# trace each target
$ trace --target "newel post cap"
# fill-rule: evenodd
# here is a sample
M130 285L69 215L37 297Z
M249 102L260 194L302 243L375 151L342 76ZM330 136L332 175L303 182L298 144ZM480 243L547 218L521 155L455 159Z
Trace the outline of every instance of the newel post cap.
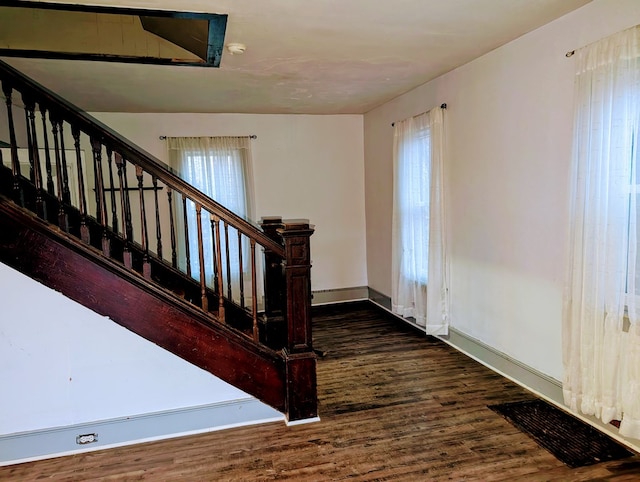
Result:
M310 224L308 219L286 219L282 221L282 228L277 231L283 236L298 234L297 235L303 234L310 235L315 231L315 225Z

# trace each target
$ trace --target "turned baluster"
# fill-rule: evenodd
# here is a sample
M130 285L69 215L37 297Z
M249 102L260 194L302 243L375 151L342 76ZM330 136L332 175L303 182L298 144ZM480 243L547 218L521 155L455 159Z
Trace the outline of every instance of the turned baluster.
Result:
M121 158L122 174L122 178L120 179L121 187L124 182L124 209L123 216L127 235L127 239L132 242L134 238L133 233L132 218L131 207L131 203L129 195L130 190L129 188L127 170L127 160L123 157Z
M30 169L30 179L35 184L36 190L36 214L40 217L46 219L46 207L42 195L42 173L39 156L39 149L36 130L35 119L35 102L23 94L23 99L25 106L26 129L28 142L28 146Z
M136 176L138 181L138 185L140 208L141 228L143 256L143 276L148 279L151 279L151 267L149 259L148 242L148 234L145 202L143 180L143 168L137 165L135 166L136 172Z
M111 201L112 223L112 229L115 234L119 233L118 232L118 222L115 190L114 183L113 170L112 149L108 147L107 148L108 167L109 173L109 177L110 195Z
M257 292L256 269L256 243L254 239L250 239L250 244L251 267L252 293L252 314L253 334L253 338L256 343L260 342L259 341L258 313L257 302ZM241 271L241 280L242 278L242 269Z
M23 93L22 96L24 106L25 122L25 127L27 139L27 146L29 165L29 180L35 184L35 172L33 158L33 148L32 135L29 118L29 113L30 107L33 109L32 101Z
M182 208L184 228L185 247L186 263L186 272L188 276L191 276L191 267L190 250L189 235L188 220L186 200L186 196L181 192L182 204Z
M219 291L218 281L219 273L219 260L216 255L217 245L219 241L216 237L214 222L215 217L212 215L210 215L211 235L212 243L213 263L213 289L219 296L222 292Z
M92 151L93 171L94 187L93 187L96 212L95 218L100 221L104 208L104 204L102 203L104 190L104 185L102 180L102 190L100 186L102 177L101 165L102 151L102 146L99 140L92 137L91 136L90 141Z
M64 141L64 125L63 121L59 121L60 152L61 156L62 169L63 185L63 201L70 205L72 204L70 187L69 184L69 177L68 166L66 158L66 151Z
M78 175L79 208L80 209L81 221L80 232L82 241L88 244L90 243L90 235L87 223L87 219L86 196L84 182L84 175L82 161L82 157L80 141L80 131L77 126L72 126L72 135L74 139L74 143L76 158L76 163Z
M51 195L55 195L55 190L52 173L52 166L50 152L50 148L48 138L48 133L46 119L46 110L44 106L40 104L40 108L42 123L43 133L44 139L45 161L45 166L47 177L47 190Z
M215 247L215 252L216 264L219 268L221 265L221 249L220 225L220 220L217 216L211 215L211 223L214 229ZM222 275L217 277L217 285L218 301L219 305L218 310L218 317L221 322L225 323L224 291Z
M54 152L56 172L57 195L58 203L58 224L60 228L67 232L69 231L68 216L65 209L63 170L60 149L60 144L58 136L58 129L60 122L55 116L53 112L50 112L49 116L51 124L54 144Z
M226 270L227 292L227 298L232 301L232 289L231 272L230 253L229 240L228 229L228 225L226 221L224 222L225 248Z
M170 232L172 264L173 268L177 268L177 255L176 236L176 232L175 228L173 208L172 201L172 189L167 185L167 192L169 213L170 223Z
M106 198L104 189L104 185L102 165L102 145L100 141L94 138L91 138L91 142L93 155L94 169L94 181L95 186L97 218L99 219L102 230L102 249L105 256L110 257L110 241L108 237L108 225L106 205Z
M20 177L20 170L15 129L12 106L12 96L13 88L6 81L2 81L2 87L5 98L5 101L7 109L11 158L11 163L13 183L13 199L21 206L25 206L24 195L19 179Z
M239 281L240 303L242 308L245 309L244 288L244 275L243 258L242 239L242 235L240 231L237 231L238 243L238 251L239 257L238 255L239 267Z
M161 222L159 210L158 189L158 181L156 176L152 176L152 183L154 195L155 211L156 233L156 251L157 255L161 260L163 257L162 249L161 228Z
M129 228L131 224L130 216L130 212L127 207L128 201L128 193L125 189L126 169L126 161L117 151L114 154L118 177L121 203L122 223L122 230L124 243L123 252L123 262L126 267L130 269L132 268L132 256L129 245L131 232Z
M203 238L201 215L202 207L199 203L196 203L196 217L197 225L198 247L198 252L200 276L201 302L201 306L204 311L208 311L208 303L206 291L206 279L204 255Z

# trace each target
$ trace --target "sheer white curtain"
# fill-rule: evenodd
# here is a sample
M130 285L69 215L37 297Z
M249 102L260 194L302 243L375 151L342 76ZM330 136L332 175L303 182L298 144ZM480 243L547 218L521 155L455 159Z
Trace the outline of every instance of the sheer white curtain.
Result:
M565 292L563 320L564 400L571 408L597 417L606 423L614 419L621 420L620 434L640 439L640 331L637 300L640 292L637 246L638 185L639 181L637 170L640 115L640 30L636 27L607 38L577 51L576 93L572 189L572 217L567 287Z
M251 145L249 137L167 137L170 164L183 179L216 201L243 218L250 220L253 216L253 182L251 160ZM174 207L178 234L179 264L182 270L186 270L186 251L185 230L189 232L190 269L193 277L199 280L200 272L198 257L197 217L194 203L187 199L187 224L185 228L181 200L176 199ZM213 276L214 254L209 217L203 210L202 220L203 230L203 242L207 283L212 286ZM237 240L237 232L231 227L229 233L229 254L233 293L237 296L240 274L238 260L240 251ZM249 255L247 239L243 237L242 251L243 257L243 270L246 277L249 266ZM223 254L222 273L226 273L226 259ZM221 231L223 236L221 251L225 254L224 231Z
M418 325L423 326L428 334L439 335L448 334L449 320L448 281L448 264L445 241L445 211L443 181L444 125L444 109L438 108L422 114L396 123L394 130L394 180L392 246L392 311L404 317L413 317Z

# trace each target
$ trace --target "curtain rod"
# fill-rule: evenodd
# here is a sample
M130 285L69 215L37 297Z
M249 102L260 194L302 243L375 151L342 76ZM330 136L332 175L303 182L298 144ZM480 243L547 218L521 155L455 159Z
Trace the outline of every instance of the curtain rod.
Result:
M248 137L251 139L257 139L257 135L250 135L248 136L217 136L220 137ZM168 136L164 135L162 135L158 137L161 140L166 140Z
M447 109L447 105L448 104L444 103L440 105L440 108L443 109ZM393 127L395 126L395 122L392 122L391 125Z
M577 51L594 44L598 42L603 39L601 39L592 42L577 49L569 51L565 53L565 57L569 58L573 56L576 52ZM640 25L636 25L622 31L620 32L640 28ZM615 35L617 34L612 34ZM606 38L608 37L603 37Z

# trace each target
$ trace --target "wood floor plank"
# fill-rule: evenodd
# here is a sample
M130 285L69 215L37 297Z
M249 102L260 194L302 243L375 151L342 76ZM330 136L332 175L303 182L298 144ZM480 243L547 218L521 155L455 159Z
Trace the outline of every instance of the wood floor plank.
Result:
M11 466L0 468L0 480L119 480L270 481L275 480L316 481L335 480L376 481L400 480L535 481L602 481L623 482L640 480L640 456L571 470L486 406L491 404L523 400L533 397L528 392L434 338L426 336L370 304L358 303L314 309L314 344L327 355L318 360L318 383L321 422L288 427L281 423L239 428Z

